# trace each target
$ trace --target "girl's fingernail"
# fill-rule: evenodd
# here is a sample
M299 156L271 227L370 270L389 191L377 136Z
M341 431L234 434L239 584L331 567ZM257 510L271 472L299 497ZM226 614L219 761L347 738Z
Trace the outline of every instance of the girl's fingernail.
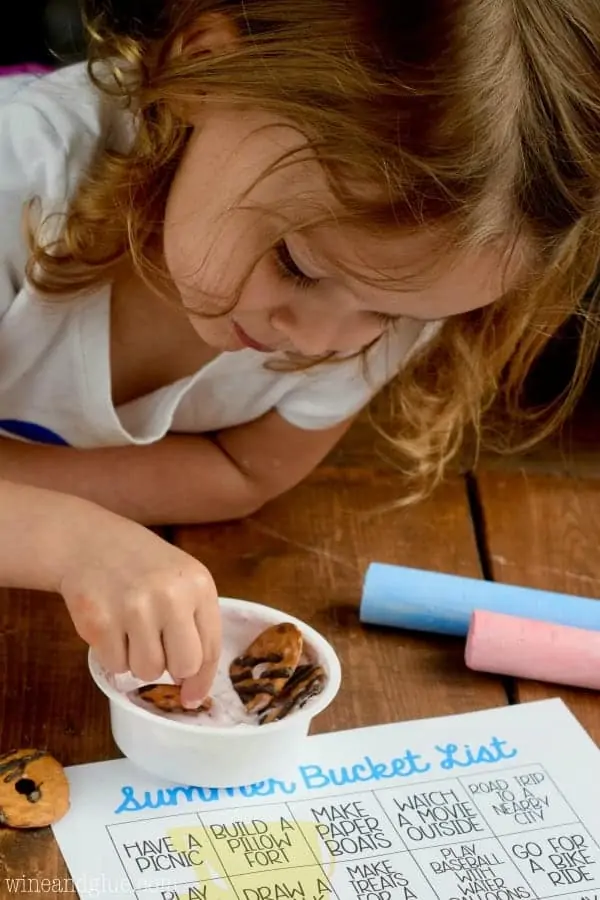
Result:
M182 701L183 707L190 710L195 710L199 709L202 704L203 700L190 700L186 701Z

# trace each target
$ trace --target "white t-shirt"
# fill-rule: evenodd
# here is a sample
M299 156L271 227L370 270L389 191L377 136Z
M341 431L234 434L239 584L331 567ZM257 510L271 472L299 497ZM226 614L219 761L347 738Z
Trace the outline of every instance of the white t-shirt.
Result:
M366 376L360 359L318 366L304 372L280 373L265 368L265 355L250 349L220 355L198 372L115 409L111 399L110 344L110 286L75 301L41 301L24 277L26 254L22 225L23 205L36 196L41 200L43 212L64 211L75 186L99 146L125 149L131 134L132 118L91 86L83 65L75 65L40 79L0 79L0 436L86 448L103 446L152 443L170 432L201 433L243 424L273 409L292 424L304 429L326 429L356 413L394 376L411 350L431 335L431 328L407 322L387 335L367 354Z

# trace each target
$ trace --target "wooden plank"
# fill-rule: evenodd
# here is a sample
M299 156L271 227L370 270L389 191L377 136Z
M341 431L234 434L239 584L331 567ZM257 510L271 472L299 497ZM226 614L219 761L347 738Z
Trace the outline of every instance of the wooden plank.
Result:
M14 748L47 748L64 766L113 758L120 755L111 738L107 703L88 676L85 645L76 634L62 598L20 591L0 591L0 749L4 752ZM49 828L27 832L0 828L0 897L9 896L8 879L25 876L32 880L13 893L21 897L59 897L76 894L69 885L66 867ZM61 889L52 890L52 879L60 879Z
M590 373L583 394L563 427L526 452L504 456L485 452L482 461L486 470L507 471L527 471L551 475L562 474L572 477L597 479L600 475L600 460L598 454L598 437L600 433L600 355L598 355ZM570 385L575 371L581 331L580 316L573 316L550 342L530 372L519 401L527 410L536 411L558 402ZM502 434L503 424L496 419L495 425ZM525 433L529 434L529 426L525 425Z
M199 556L213 571L221 592L266 602L294 612L328 635L343 658L344 680L339 699L317 722L321 731L502 705L507 701L499 679L468 673L462 662L463 642L361 627L356 613L367 562L376 559L478 576L478 562L462 480L451 481L428 502L412 510L373 513L376 507L393 504L399 481L383 464L369 464L372 434L361 428L303 485L246 522L178 531L175 537L180 545ZM120 756L110 737L107 703L88 677L85 644L77 637L61 598L30 593L0 591L1 690L0 749L29 746L48 748L65 766ZM29 877L32 884L17 891L20 897L60 897L73 892L66 869L49 828L26 833L0 828L0 897L7 878Z
M358 614L361 586L368 563L373 560L409 565L479 577L479 567L463 485L460 478L450 482L429 501L411 510L390 509L398 490L397 477L389 472L371 472L364 466L352 468L327 464L302 485L245 522L228 524L221 528L184 528L176 536L177 544L204 562L212 572L221 594L267 603L297 615L324 633L335 645L343 665L343 687L334 705L315 722L315 730L333 730L458 712L505 704L506 695L499 680L470 673L463 664L464 642L360 626ZM387 512L375 512L381 506L388 506Z
M487 541L493 578L501 582L600 599L600 558L598 554L600 539L600 483L596 479L570 478L559 475L544 475L524 469L520 471L481 471L478 476L480 494L485 517ZM600 706L598 693L520 680L517 684L518 699L523 702L560 695L596 741L600 744Z
M47 749L65 766L116 758L122 756L111 737L108 702L93 683L87 667L87 645L77 636L62 597L25 591L0 590L0 753L15 748ZM25 877L30 880L11 893L20 897L52 897L77 896L50 828L24 832L0 828L0 899L9 896L7 879Z
M561 429L526 452L519 454L501 455L486 451L482 455L482 464L486 471L507 472L528 472L534 474L554 476L561 475L567 478L594 480L600 479L600 462L598 452L598 436L600 432L600 409L596 401L592 407L589 398L585 398L574 417L568 420Z

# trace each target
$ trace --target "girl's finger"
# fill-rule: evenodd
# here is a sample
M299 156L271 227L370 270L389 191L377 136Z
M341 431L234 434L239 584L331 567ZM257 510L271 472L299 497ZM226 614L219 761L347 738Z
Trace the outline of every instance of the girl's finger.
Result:
M166 664L160 631L150 623L137 623L135 630L128 631L128 666L133 676L141 680L148 682L157 680L166 671Z
M119 630L116 629L105 632L101 637L93 646L94 655L102 667L108 672L112 674L120 674L128 672L128 646L127 635Z
M195 620L178 616L171 619L163 630L162 638L167 670L174 680L179 681L195 675L201 668L203 660L203 649L200 635L196 626Z
M184 680L181 686L181 699L182 705L188 708L197 708L200 704L209 694L215 678L221 650L221 621L218 607L211 606L209 610L198 610L195 615L196 629L201 638L202 646L202 662L197 672Z

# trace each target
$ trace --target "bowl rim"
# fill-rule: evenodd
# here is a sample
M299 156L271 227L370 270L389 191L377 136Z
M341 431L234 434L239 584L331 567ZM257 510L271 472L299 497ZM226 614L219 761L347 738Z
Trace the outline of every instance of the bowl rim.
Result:
M89 672L96 685L108 699L111 705L115 705L132 717L141 719L174 734L195 734L204 740L219 737L261 734L265 736L274 732L288 729L301 718L311 720L331 704L338 693L341 685L341 666L339 658L333 646L322 634L302 620L282 610L253 601L237 598L219 596L218 600L220 607L232 610L246 610L250 608L259 611L266 621L272 620L273 624L288 622L296 625L315 648L321 660L325 664L328 677L325 690L315 698L309 708L300 709L291 716L265 726L244 723L242 728L231 726L204 727L200 725L161 717L133 703L105 679L103 669L94 656L93 649L89 648L87 657Z

